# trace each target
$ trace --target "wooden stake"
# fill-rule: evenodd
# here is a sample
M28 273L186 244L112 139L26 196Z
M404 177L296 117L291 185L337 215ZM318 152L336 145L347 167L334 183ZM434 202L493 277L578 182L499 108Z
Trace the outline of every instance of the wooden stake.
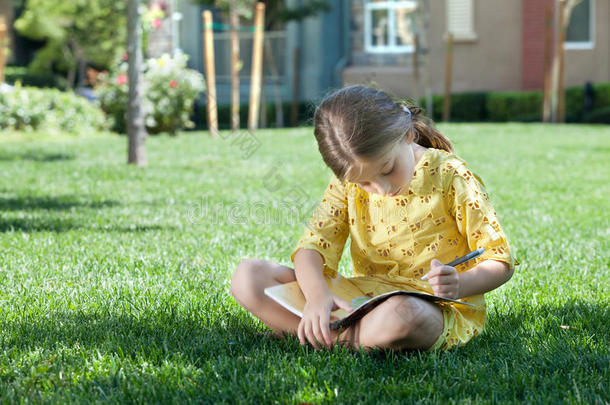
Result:
M418 7L421 20L421 25L422 27L420 31L422 35L419 39L419 45L421 49L423 70L423 90L426 101L426 115L432 118L434 116L433 101L433 92L431 83L429 50L430 38L430 7L429 0L421 0L422 8Z
M453 35L452 33L448 33L446 40L445 70L445 86L444 91L443 114L443 121L447 122L450 118L451 101L452 69Z
M264 29L264 23L265 3L257 2L255 8L254 29L253 48L250 97L249 112L249 118L248 127L249 131L253 132L257 129L258 123L258 118L260 102L262 64Z
M298 116L299 89L299 83L300 79L299 74L300 70L299 67L300 59L299 52L299 48L295 46L293 57L293 74L292 93L291 116L290 124L293 127L297 126Z
M566 0L560 0L559 5L559 16L560 22L558 44L558 61L559 65L557 97L557 122L561 123L565 122L565 82L564 84L565 76L565 49L564 45L567 26L564 22L566 18Z
M413 56L412 60L413 64L413 70L414 88L412 97L417 101L419 97L420 82L419 81L419 35L415 35L415 39Z
M260 106L259 117L259 128L267 128L267 108L266 103L267 105L266 94L266 79L264 73L264 68L263 70L261 80Z
M240 52L239 47L239 37L238 33L239 21L239 16L237 12L237 0L231 0L230 18L231 26L231 53L232 57L231 80L231 127L232 131L237 131L240 127L240 119L239 114L240 104L240 96L239 92L240 82L239 77L240 63L239 56Z
M5 70L6 58L6 49L7 27L5 21L5 17L2 15L0 15L0 83L3 83L5 78L4 74Z
M216 97L216 87L214 57L213 31L212 27L213 23L212 18L212 14L209 10L205 10L202 14L204 29L204 60L206 76L207 98L207 104L208 126L211 137L216 137L218 133L217 102Z
M550 96L551 86L552 48L553 48L552 33L553 25L552 6L548 3L545 9L545 22L544 45L544 79L543 102L542 120L546 123L550 122L551 113Z
M280 91L278 84L279 81L277 68L274 60L270 41L265 41L264 51L267 65L269 66L270 72L275 105L275 125L278 129L284 127L283 112L283 108L281 96Z

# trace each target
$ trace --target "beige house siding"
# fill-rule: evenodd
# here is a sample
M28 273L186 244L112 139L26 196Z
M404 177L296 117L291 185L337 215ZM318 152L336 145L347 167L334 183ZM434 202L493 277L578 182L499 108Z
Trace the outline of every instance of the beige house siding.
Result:
M521 0L474 0L474 28L476 39L469 41L458 41L454 43L453 62L452 92L489 91L517 91L522 89L522 34L523 14ZM416 88L413 76L413 69L410 55L394 56L387 58L376 56L366 59L360 45L361 39L357 37L353 42L353 64L344 69L343 76L344 84L375 84L399 96L420 97L423 93L422 88ZM595 38L594 49L582 50L566 49L566 86L580 85L589 80L596 82L610 81L610 3L606 0L595 0ZM430 73L433 94L442 94L444 89L445 39L447 28L447 2L432 0L430 4ZM360 17L355 17L356 29L352 32L353 36L363 36L356 23ZM400 62L392 65L392 58ZM423 78L422 70L419 78ZM357 7L352 12L358 12Z
M566 64L565 73L566 85L568 86L584 84L588 80L595 82L610 82L610 1L606 0L596 0L594 8L595 17L594 28L594 49L567 49L565 53L565 60Z
M519 89L521 82L521 1L481 0L475 0L475 9L474 28L477 39L471 42L456 42L454 46L452 91L457 92L485 90L512 90ZM445 17L435 19L439 22L433 28L433 48L438 50L432 54L431 64L433 68L433 91L440 94L443 90L444 66L444 47L443 40L446 30L446 1L434 2L433 15Z

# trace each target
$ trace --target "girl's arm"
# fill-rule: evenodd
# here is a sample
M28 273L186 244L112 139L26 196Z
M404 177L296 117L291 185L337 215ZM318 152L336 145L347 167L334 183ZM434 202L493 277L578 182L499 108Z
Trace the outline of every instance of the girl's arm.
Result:
M458 284L458 298L462 298L487 292L499 287L508 281L513 275L514 269L510 269L507 263L495 260L486 260L469 270L458 274L459 281Z
M486 260L480 263L473 268L459 274L454 267L448 266L435 259L431 263L431 270L427 275L427 279L435 294L441 296L454 299L458 299L488 292L500 286L508 281L512 277L514 269L509 269L509 264L495 260Z
M513 257L506 237L498 220L497 215L490 202L482 180L467 168L465 163L454 162L453 171L447 169L449 180L446 185L447 206L448 212L455 220L458 232L466 239L470 251L479 248L485 248L482 261L472 268L466 271L458 273L455 268L444 265L439 260L432 260L429 276L430 284L435 294L451 298L462 298L488 292L502 285L512 277L514 265L517 264Z
M306 299L306 303L301 321L298 328L298 336L301 344L304 345L307 339L317 350L320 343L329 348L332 343L330 335L330 312L335 309L340 308L348 311L352 310L351 306L345 301L330 292L326 283L323 273L323 259L320 253L314 250L302 248L298 250L294 257L295 277Z
M295 274L300 288L305 296L306 300L308 300L317 294L320 293L330 292L323 276L323 258L317 251L310 249L300 248L294 257L294 262Z

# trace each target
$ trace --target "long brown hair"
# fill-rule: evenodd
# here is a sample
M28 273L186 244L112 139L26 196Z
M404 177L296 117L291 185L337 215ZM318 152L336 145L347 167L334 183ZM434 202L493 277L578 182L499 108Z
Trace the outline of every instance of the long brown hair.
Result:
M358 159L378 160L403 139L407 131L412 131L415 142L422 146L435 148L453 152L451 142L432 126L432 121L423 115L421 108L406 100L394 99L383 91L361 86L349 86L336 91L325 97L316 109L314 116L314 132L322 158L328 167L332 170L339 180L343 182L356 166Z

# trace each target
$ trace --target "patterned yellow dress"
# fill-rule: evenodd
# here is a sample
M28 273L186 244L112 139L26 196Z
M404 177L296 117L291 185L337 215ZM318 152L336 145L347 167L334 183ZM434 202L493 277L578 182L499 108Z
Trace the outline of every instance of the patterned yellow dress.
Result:
M517 264L485 190L482 180L468 168L465 162L455 155L442 150L428 148L416 165L409 189L394 197L370 194L353 182L342 183L333 175L316 210L291 255L292 262L299 248L314 249L322 255L324 262L324 275L335 278L347 237L351 235L350 251L353 263L353 280L364 293L374 295L403 288L432 293L428 283L419 279L430 270L430 262L434 258L447 263L477 248L485 248L485 253L478 258L457 267L458 272L466 271L482 261L492 259L508 263L511 269ZM476 309L459 305L441 305L444 318L444 331L429 350L446 349L465 343L482 332L485 322L486 306L482 293L461 300L474 304Z

